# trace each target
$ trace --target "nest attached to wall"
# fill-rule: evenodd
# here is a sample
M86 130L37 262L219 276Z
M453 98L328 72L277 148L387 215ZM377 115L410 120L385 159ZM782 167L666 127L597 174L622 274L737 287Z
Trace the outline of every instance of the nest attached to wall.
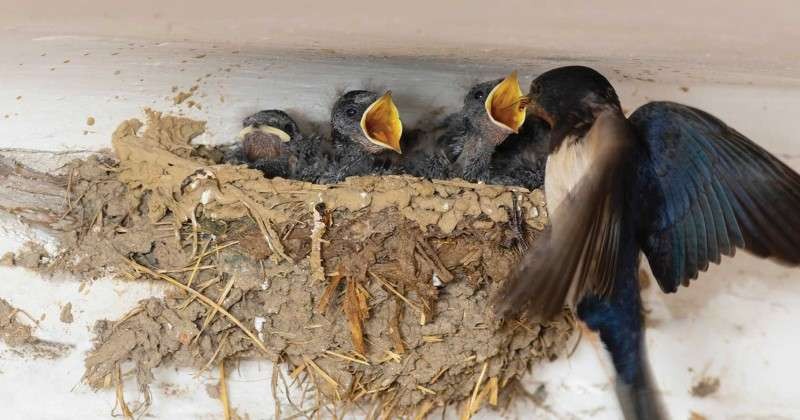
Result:
M424 416L436 408L458 404L463 417L469 417L483 405L501 405L514 384L533 364L553 359L563 352L575 325L568 312L554 322L539 324L493 318L488 298L520 258L519 239L508 226L514 208L523 216L526 240L531 242L547 223L543 192L449 180L431 181L405 176L359 177L329 186L279 179L265 179L258 170L218 163L216 149L190 144L205 129L204 123L147 110L147 124L132 119L121 124L112 137L113 153L71 163L61 180L67 185L65 209L48 214L17 208L15 212L59 232L60 252L38 270L66 270L84 278L111 274L134 281L153 280L171 284L164 298L148 298L119 320L98 322L95 347L86 357L85 382L94 388L119 386L124 375L134 373L143 392L153 380L152 369L168 363L205 370L235 359L265 357L288 366L286 373L277 365L271 387L287 403L277 413L307 415L324 409L339 414L358 406L372 416ZM313 391L300 397L278 384L290 382ZM118 391L122 413L134 411L122 399Z

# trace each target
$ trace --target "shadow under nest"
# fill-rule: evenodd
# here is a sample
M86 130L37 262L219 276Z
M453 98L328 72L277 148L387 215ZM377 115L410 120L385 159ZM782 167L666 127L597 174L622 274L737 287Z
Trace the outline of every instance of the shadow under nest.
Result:
M544 324L493 318L488 299L519 259L518 244L509 226L510 211L515 204L523 216L527 239L532 242L548 221L541 190L473 184L457 180L425 180L408 176L356 177L339 184L326 186L281 179L265 179L259 171L215 162L215 149L190 143L206 129L204 123L148 111L146 125L136 119L123 122L112 136L113 153L70 163L64 175L52 179L66 186L66 208L36 222L58 232L60 253L39 271L68 271L80 277L94 278L109 274L134 281L152 280L170 283L164 297L146 299L120 319L97 322L94 349L87 355L84 381L94 389L121 385L121 378L134 374L146 400L137 407L145 411L153 368L167 364L205 369L240 358L267 358L277 363L271 384L278 412L288 416L340 415L355 410L369 417L423 417L437 408L457 405L462 417L469 417L482 406L507 404L517 381L535 364L562 355L576 325L567 311L556 321ZM288 382L303 393L289 392Z

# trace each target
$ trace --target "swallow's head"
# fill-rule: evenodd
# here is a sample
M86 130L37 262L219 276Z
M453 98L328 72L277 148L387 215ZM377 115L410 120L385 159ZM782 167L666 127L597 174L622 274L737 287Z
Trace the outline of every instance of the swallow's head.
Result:
M356 143L369 153L374 154L389 149L401 154L400 141L403 129L398 110L393 101L390 90L380 96L372 91L355 90L348 92L338 99L334 105L332 112L332 129L338 135Z
M238 136L242 143L242 151L246 161L253 162L263 159L273 159L281 155L286 144L294 138L299 135L299 128L294 120L282 110L264 110L249 116L243 120L243 127Z
M612 107L620 108L619 100L614 89L608 80L596 70L582 66L566 66L547 71L536 78L532 81L528 97L530 101L528 107L534 115L546 121L554 129L565 124L574 125L592 124L598 111Z
M477 84L468 93L465 97L463 110L465 117L475 125L489 124L490 128L498 128L507 134L517 133L525 121L527 98L523 94L518 81L516 71L503 79L498 79Z

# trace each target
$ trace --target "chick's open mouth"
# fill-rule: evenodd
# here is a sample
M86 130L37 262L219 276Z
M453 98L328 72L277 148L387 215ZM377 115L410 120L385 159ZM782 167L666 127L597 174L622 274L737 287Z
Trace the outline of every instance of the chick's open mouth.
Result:
M390 90L374 102L365 110L361 120L361 128L369 140L373 143L381 147L391 149L401 154L400 141L402 134L402 123L399 117L399 112L392 99Z
M485 102L485 107L488 114L494 123L506 128L515 133L519 131L525 120L528 99L523 93L518 81L516 71L508 76L493 89L489 94Z

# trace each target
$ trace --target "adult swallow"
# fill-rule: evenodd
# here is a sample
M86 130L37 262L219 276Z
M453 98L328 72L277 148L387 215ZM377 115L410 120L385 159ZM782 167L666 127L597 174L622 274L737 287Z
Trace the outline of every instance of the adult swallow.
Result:
M448 117L445 122L447 128L440 142L447 151L448 158L453 162L450 169L450 175L473 182L480 181L491 181L490 165L491 159L496 147L504 141L510 134L517 133L525 121L526 115L525 107L526 99L520 87L515 71L504 79L498 79L477 84L466 94L462 110L458 113Z
M495 297L495 306L503 316L524 314L531 318L549 319L568 305L577 305L577 315L593 330L598 332L612 359L617 375L617 393L626 419L660 419L666 417L646 361L642 311L637 275L642 251L664 293L686 286L712 263L719 264L721 255L733 256L738 247L759 256L795 266L800 260L800 175L740 133L705 111L670 102L650 102L625 118L617 94L607 79L590 67L572 66L550 70L533 80L529 94L531 111L551 126L545 182L545 190L551 225L524 257L520 267Z
M401 140L403 129L398 110L392 99L390 91L382 95L367 90L354 90L346 93L337 100L332 110L331 119L332 134L335 150L335 162L324 175L325 182L338 182L349 176L388 173L399 171L398 159L401 153Z
M241 141L239 154L241 159L250 166L260 170L268 177L281 177L315 182L322 172L327 169L332 151L329 143L319 136L313 135L304 135L300 130L296 122L285 111L273 109L260 111L243 119L243 128L238 135Z

